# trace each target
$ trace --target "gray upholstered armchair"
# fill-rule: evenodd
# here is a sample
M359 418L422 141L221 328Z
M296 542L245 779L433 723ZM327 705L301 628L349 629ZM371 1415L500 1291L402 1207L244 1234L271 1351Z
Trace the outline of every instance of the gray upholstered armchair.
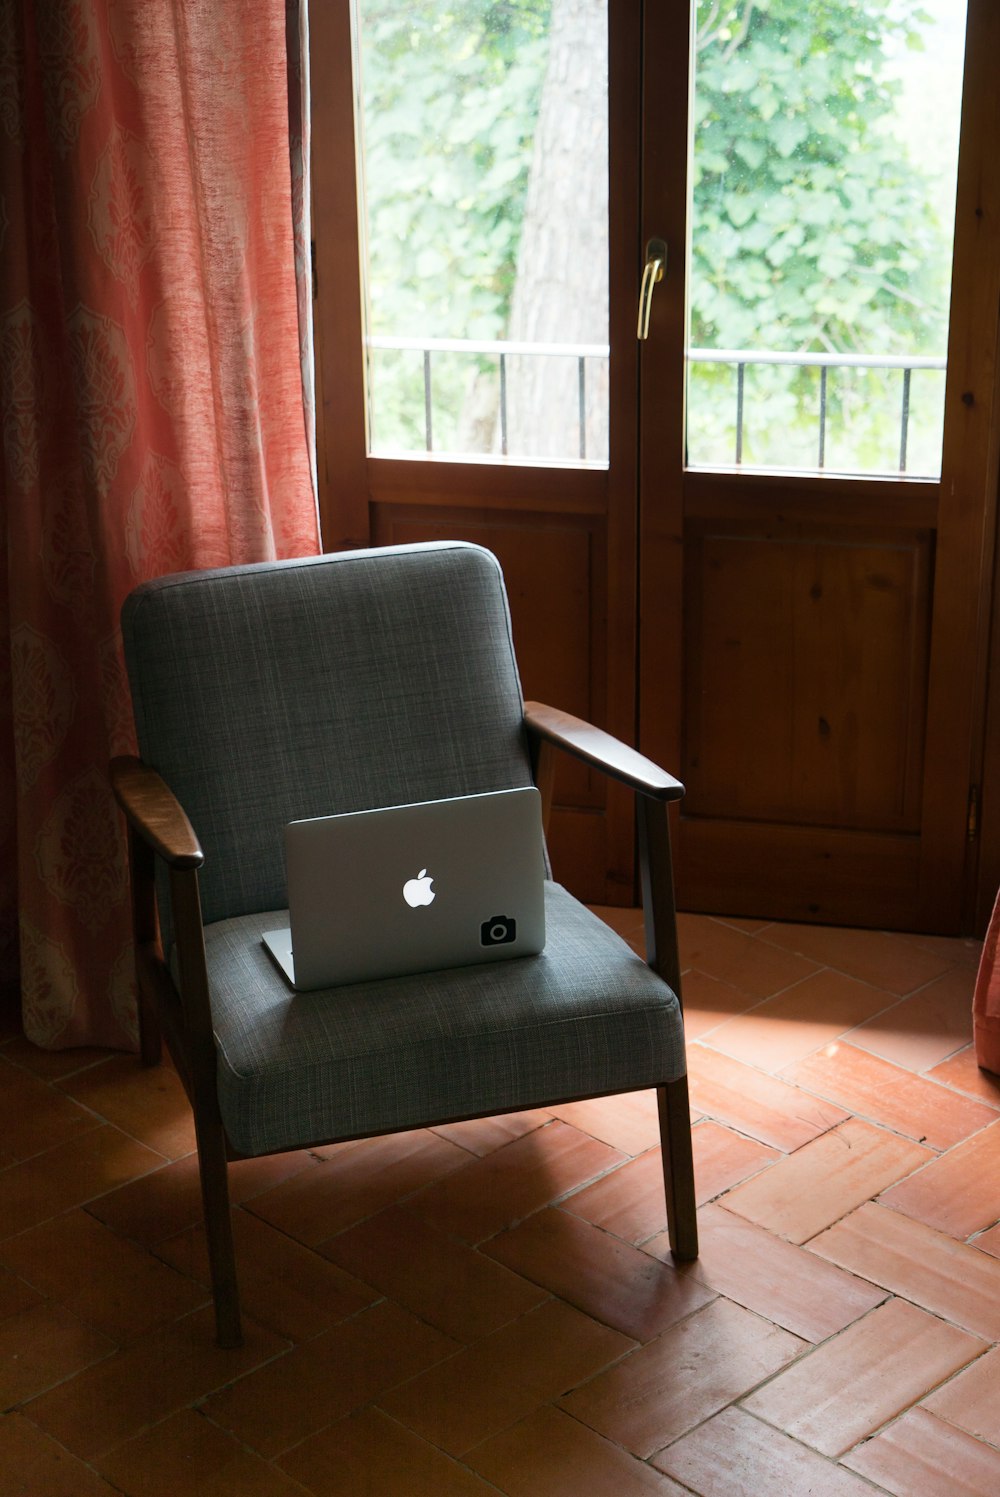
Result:
M114 760L114 789L129 823L142 1058L156 1064L163 1033L193 1104L219 1341L234 1346L242 1336L227 1185L227 1160L644 1088L657 1087L671 1248L679 1260L697 1256L690 1128L666 805L684 792L672 777L599 730L521 698L502 574L492 554L461 542L359 552L167 577L139 587L124 604L123 629L141 759ZM545 884L547 943L542 956L296 995L261 948L260 934L285 916L282 828L291 819L538 784L546 803L557 748L598 766L637 791L648 964L555 882Z

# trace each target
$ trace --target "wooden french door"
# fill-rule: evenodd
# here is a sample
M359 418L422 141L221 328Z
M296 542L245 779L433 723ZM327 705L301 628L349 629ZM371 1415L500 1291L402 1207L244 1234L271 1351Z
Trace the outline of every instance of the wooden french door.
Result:
M326 0L311 11L318 433L323 540L328 549L448 537L468 538L497 552L506 574L525 693L599 723L663 763L688 785L676 832L680 907L727 914L955 932L963 921L974 842L998 463L997 317L1000 287L1000 113L992 72L1000 47L1000 14L990 0L970 0L942 477L936 481L784 474L685 464L690 25L687 4L615 0L607 5L609 438L605 463L380 454L372 449L362 352L370 333L363 311L352 0ZM582 769L566 764L557 783L552 849L557 876L589 901L629 904L635 896L632 810L629 799ZM668 247L666 276L653 290L648 340L636 342L636 318L648 243L663 239Z
M969 4L941 476L940 481L764 473L686 465L684 443L685 273L690 39L685 6L647 6L644 43L648 77L644 125L643 238L662 237L671 245L669 276L656 291L641 367L640 596L640 744L649 755L669 763L688 786L678 825L679 907L735 915L957 933L966 917L979 794L977 751L985 674L998 451L997 331L1000 302L1000 115L994 63L1000 52L1000 10L989 0Z

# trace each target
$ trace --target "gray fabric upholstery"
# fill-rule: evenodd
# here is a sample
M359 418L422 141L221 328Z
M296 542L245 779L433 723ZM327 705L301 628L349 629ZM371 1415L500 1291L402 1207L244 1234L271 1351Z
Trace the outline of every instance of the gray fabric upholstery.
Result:
M686 1071L678 999L614 932L557 884L546 885L546 949L539 957L299 994L292 992L259 942L262 931L288 923L283 910L226 920L206 928L206 944L219 1063L219 1098L227 1134L241 1152L253 1155L333 1139L600 1093L634 1089L673 1080Z
M138 588L124 605L123 628L140 752L179 796L207 856L200 877L221 1109L231 1144L249 1156L344 1137L668 1082L684 1074L683 1027L674 993L607 927L555 884L546 888L547 945L541 956L304 994L292 993L259 942L262 931L287 923L282 831L291 819L528 785L531 774L506 598L499 566L490 553L462 543L441 543L167 577Z
M281 831L291 819L530 785L522 706L502 576L494 556L477 546L443 543L429 546L382 549L166 577L137 588L124 603L122 626L140 754L164 778L184 807L206 853L200 889L205 922L287 905Z

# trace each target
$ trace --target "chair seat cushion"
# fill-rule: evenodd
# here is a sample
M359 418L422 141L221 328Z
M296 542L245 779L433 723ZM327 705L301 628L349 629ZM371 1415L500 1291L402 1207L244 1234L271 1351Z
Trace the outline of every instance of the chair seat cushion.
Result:
M302 993L292 992L260 943L262 932L287 924L287 911L272 911L215 922L204 929L219 1061L218 1089L223 1120L231 1142L242 1154L255 1155L288 1148L665 1083L685 1074L683 1031L678 1001L672 991L608 926L556 884L546 884L546 948L539 956Z

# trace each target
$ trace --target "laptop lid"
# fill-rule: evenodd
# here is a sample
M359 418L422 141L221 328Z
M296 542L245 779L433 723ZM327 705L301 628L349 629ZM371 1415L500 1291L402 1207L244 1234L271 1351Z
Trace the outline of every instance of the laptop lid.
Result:
M285 832L290 927L265 934L263 942L298 991L536 954L544 948L544 865L540 795L535 787L517 789L291 822Z

